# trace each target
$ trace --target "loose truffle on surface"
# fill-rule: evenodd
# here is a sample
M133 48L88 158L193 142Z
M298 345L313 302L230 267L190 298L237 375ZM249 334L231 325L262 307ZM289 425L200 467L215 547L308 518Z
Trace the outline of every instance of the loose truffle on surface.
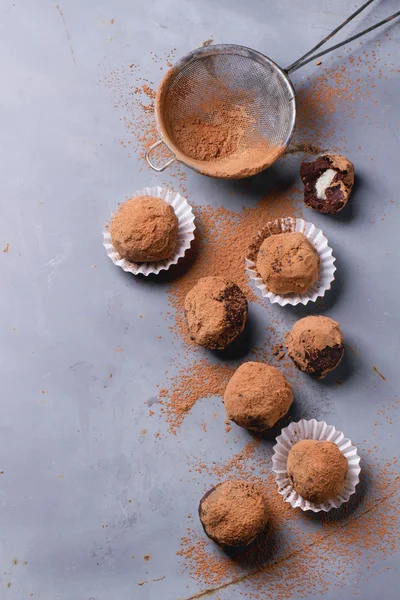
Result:
M257 258L257 269L268 290L276 294L288 294L293 293L304 294L318 281L320 270L320 260L317 252L314 247L304 234L299 232L287 232L271 235L264 240L259 250Z
M245 326L248 310L247 300L240 288L235 283L220 277L206 277L199 280L197 284L190 290L185 299L185 315L191 339L200 345L212 349L224 349L241 334Z
M171 258L177 245L178 219L172 206L162 199L149 196L138 196L127 201L121 206L111 222L110 233L113 245L121 257L133 262L156 262Z
M207 536L222 547L246 547L262 533L268 521L268 512L265 496L250 482L238 480L227 480L210 489L202 498L199 505L199 517Z
M286 338L286 346L290 357L299 369L318 378L323 378L332 370L338 366L344 354L344 342L343 335L340 329L339 323L325 316L308 316L296 322Z
M305 499L311 502L319 504L336 497L344 490L348 468L348 463L346 458L335 443L329 441L303 440L294 445L288 454L287 469L288 477L296 492Z
M324 214L335 214L344 208L348 201L354 182L354 166L345 156L334 154L325 154L312 161L305 161L301 164L300 173L304 186L304 201L306 205Z
M246 362L237 369L228 383L224 395L224 401L227 417L240 426L255 431L264 431L274 426L288 411L293 399L292 387L280 370L272 366L256 362Z

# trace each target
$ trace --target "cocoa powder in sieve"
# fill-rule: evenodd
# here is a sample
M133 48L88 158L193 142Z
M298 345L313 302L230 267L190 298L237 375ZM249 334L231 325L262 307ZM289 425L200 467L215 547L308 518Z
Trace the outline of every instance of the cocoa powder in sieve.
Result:
M174 141L183 154L190 158L201 161L207 161L224 158L236 152L244 133L244 127L241 121L244 117L242 108L238 106L227 107L223 104L214 103L207 111L218 112L218 118L211 121L202 119L198 116L189 116L173 121L171 134Z

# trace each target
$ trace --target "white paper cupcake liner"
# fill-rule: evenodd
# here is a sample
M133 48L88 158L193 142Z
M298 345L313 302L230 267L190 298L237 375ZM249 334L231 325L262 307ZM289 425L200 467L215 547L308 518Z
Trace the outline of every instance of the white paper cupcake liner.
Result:
M290 503L293 508L300 507L303 511L310 510L317 513L321 511L328 512L333 508L337 508L349 500L350 496L355 493L356 487L359 482L360 466L360 459L356 447L352 445L351 440L345 438L343 433L323 421L319 422L314 419L308 421L303 419L297 423L292 423L281 431L281 435L276 438L272 460L273 465L272 469L275 474L279 492L286 502ZM334 498L320 504L313 503L301 497L294 489L288 477L287 470L288 455L292 447L298 442L305 439L330 441L336 444L349 463L345 487L341 494Z
M185 198L179 194L168 189L157 186L152 187L146 187L135 192L135 196L149 196L161 198L167 202L173 207L178 220L177 245L174 254L171 258L159 262L143 263L134 263L122 258L113 246L109 230L109 224L107 223L103 232L103 244L106 249L108 255L114 264L120 267L125 271L136 275L141 274L147 276L151 274L157 274L175 264L182 258L190 247L191 243L194 238L195 224L195 218L192 209ZM111 215L111 221L114 215Z
M288 304L295 306L300 303L305 305L309 302L315 302L318 297L323 297L326 291L330 289L331 285L334 280L334 273L337 269L334 265L335 259L329 246L327 238L323 234L322 230L317 228L313 224L297 218L288 217L286 218L281 218L267 224L258 234L249 250L250 254L245 260L246 270L250 277L255 282L255 286L260 290L262 297L268 298L271 303L277 303L282 307ZM268 290L256 268L256 259L258 251L263 241L269 236L283 232L300 232L304 234L314 246L320 258L320 276L318 281L314 284L310 290L303 294L296 294L278 295Z

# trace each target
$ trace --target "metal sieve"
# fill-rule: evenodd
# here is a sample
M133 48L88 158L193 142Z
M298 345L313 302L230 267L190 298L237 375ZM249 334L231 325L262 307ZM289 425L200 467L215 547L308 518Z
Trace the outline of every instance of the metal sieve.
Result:
M282 68L260 52L238 45L227 44L204 47L194 50L182 58L167 72L158 89L155 104L155 115L160 138L146 150L145 157L151 168L160 173L176 160L202 174L223 178L238 178L256 174L269 166L283 154L292 137L296 119L295 91L288 75L315 59L350 42L399 16L400 11L355 35L318 53L313 53L375 0L369 0L313 48L287 68ZM215 135L225 126L227 138L237 126L241 134L236 147L224 157L214 156L202 159L190 154L175 131L182 131L189 120L210 127ZM185 132L187 140L194 147L204 143L200 126L198 133L195 127ZM160 145L169 156L164 164L157 166L151 160L152 154ZM233 119L227 122L223 114L234 109Z

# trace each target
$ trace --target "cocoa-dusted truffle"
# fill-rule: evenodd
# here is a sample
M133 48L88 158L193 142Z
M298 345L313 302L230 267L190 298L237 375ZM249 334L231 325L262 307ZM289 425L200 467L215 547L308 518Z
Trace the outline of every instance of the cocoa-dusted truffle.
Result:
M319 278L320 266L320 261L317 251L304 234L299 232L287 232L269 236L263 242L259 250L257 260L257 269L268 290L276 294L283 294L296 293L303 294L307 292Z
M206 277L199 280L197 284L190 290L185 299L185 314L191 338L199 345L212 349L224 349L242 333L247 319L248 307L247 301L241 289L233 282L220 277Z
M334 214L342 210L347 203L354 183L354 166L346 157L336 154L325 154L312 161L303 161L301 166L300 173L304 186L304 201L306 205L322 213L329 214Z
M170 258L174 253L177 243L178 219L172 206L162 199L149 196L139 196L129 200L122 205L113 219L110 228L110 233L113 245L121 257L133 262L156 262Z
M335 443L329 441L303 440L294 445L288 454L287 469L288 477L297 493L306 500L316 503L322 503L339 495L344 490L348 466L348 462Z
M288 335L286 339L286 345L289 355L298 368L303 371L318 378L322 378L339 364L344 354L344 339L338 323L332 319L325 316L308 316L297 321Z
M256 362L246 362L237 369L227 385L224 396L224 401L227 417L238 425L251 430L264 431L274 426L278 420L286 414L293 400L292 387L283 374L276 367Z
M247 547L264 529L268 519L268 511L265 496L250 482L238 480L227 480L210 489L202 498L199 505L199 516L206 535L222 547Z

